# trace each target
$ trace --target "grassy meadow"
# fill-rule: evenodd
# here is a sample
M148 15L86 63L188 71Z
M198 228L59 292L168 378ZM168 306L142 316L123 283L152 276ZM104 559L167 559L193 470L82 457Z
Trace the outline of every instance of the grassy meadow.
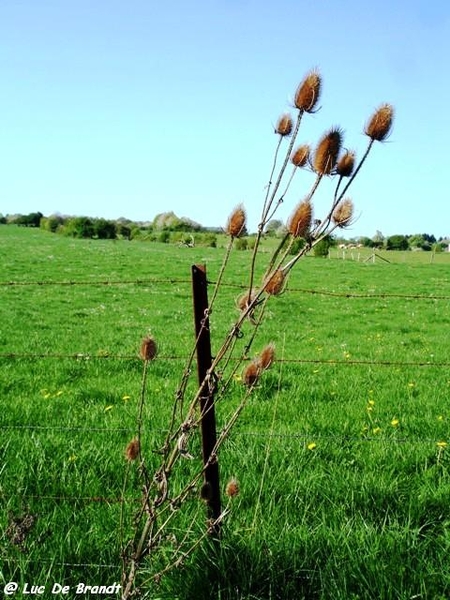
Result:
M271 299L251 355L273 340L278 360L261 380L219 456L222 487L233 476L240 482L240 493L232 502L223 529L220 549L201 543L181 568L172 571L157 585L144 575L140 583L145 596L154 600L376 599L450 598L450 284L450 253L379 253L391 262L369 261L370 250L347 252L345 261L334 249L330 259L307 257L293 270L286 293ZM136 467L125 462L124 449L134 434L142 374L139 346L143 336L150 333L158 343L158 358L149 365L143 432L144 449L149 456L161 445L184 364L194 342L190 272L193 263L206 263L209 280L217 279L224 248L182 248L169 244L119 241L75 240L33 229L0 225L0 581L47 585L106 585L121 581L121 547L132 533L133 515L139 505L140 484ZM234 321L239 286L247 283L251 252L234 250L211 320L213 353ZM229 396L217 404L219 430L237 401L243 385L236 376ZM204 508L198 496L192 496L188 520L194 515L199 532L204 527ZM262 245L260 272L264 269L272 241ZM250 323L243 328L244 340L252 334ZM193 447L194 463L200 462L199 448ZM170 534L183 537L182 516L180 530Z

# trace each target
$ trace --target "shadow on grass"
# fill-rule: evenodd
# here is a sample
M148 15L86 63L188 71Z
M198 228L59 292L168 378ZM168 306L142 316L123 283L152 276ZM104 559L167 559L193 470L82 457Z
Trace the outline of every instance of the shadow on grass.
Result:
M314 572L304 569L295 553L286 549L280 550L271 550L265 543L259 548L249 546L242 539L215 547L213 543L206 544L184 567L173 571L164 578L157 590L157 599L198 600L282 600L303 599L314 600L320 597L318 589L319 583L314 576Z

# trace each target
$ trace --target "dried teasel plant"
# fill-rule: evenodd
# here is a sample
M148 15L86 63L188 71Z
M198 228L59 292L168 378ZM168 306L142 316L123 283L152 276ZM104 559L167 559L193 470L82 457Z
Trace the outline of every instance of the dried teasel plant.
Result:
M293 124L292 117L287 113L282 115L278 120L275 130L276 133L283 137L288 136L292 133L293 128Z
M342 131L338 128L332 128L322 136L315 151L312 162L315 172L319 175L327 175L331 174L336 165L341 148L342 142Z
M264 286L264 291L268 294L272 296L277 296L283 291L286 279L285 273L280 269L275 270L269 277L267 281Z
M272 365L275 359L275 343L270 343L264 347L257 359L257 362L262 372L263 371L269 369Z
M140 350L140 355L143 361L150 361L155 359L157 354L157 346L155 340L151 336L147 336L142 339Z
M137 438L133 438L128 444L125 450L125 456L126 460L130 462L134 461L138 458L140 451L140 443L138 439Z
M252 361L244 368L242 376L242 381L246 386L250 387L256 384L259 378L261 370L257 361Z
M322 84L321 76L317 70L313 70L307 74L298 87L295 94L294 103L297 108L308 113L314 112L320 97Z
M310 148L308 144L303 144L295 150L291 156L291 162L297 167L303 167L308 164L310 157Z
M277 139L248 270L248 278L234 308L237 314L225 335L219 342L203 379L198 385L189 385L196 351L197 338L187 358L174 399L173 407L164 439L152 458L159 457L154 473L148 473L142 450L141 435L143 431L145 385L150 363L156 356L156 344L152 337L140 346L144 372L141 396L138 406L137 434L128 445L125 454L128 462L140 458L138 470L141 476L142 500L139 510L134 516L135 534L124 553L123 584L122 600L128 600L134 593L140 571L146 569L154 581L174 567L178 567L223 520L228 514L226 507L212 522L210 518L202 534L198 536L198 518L203 517L204 503L209 505L213 491L207 482L201 483L206 468L217 460L220 451L247 404L248 398L264 393L263 378L275 359L274 343L266 345L254 359L248 359L251 347L261 330L267 304L277 302L276 297L285 292L290 272L300 259L338 228L348 227L353 222L354 205L346 193L366 160L375 142L386 141L392 129L394 110L390 104L382 104L367 121L364 132L369 139L367 147L357 162L354 150L342 150L344 141L343 130L336 126L329 129L319 140L313 152L306 143L294 149L303 117L317 110L322 88L322 78L318 70L312 70L302 79L295 92L293 105L298 114L293 117L283 112L275 127ZM297 196L283 236L268 259L260 250L267 225L287 198L299 178L308 176L312 171L313 179L308 189ZM201 466L196 458L193 440L206 413L200 408L206 393L214 395L215 403L224 412L221 416L221 429L210 453ZM225 229L229 238L206 317L214 316L215 302L223 281L224 272L232 257L233 242L246 233L246 211L240 204L230 214ZM323 180L337 183L330 197L329 210L319 219L313 219L315 195ZM171 535L172 526L176 540L173 544L172 555L167 564L156 573L152 569L152 560L161 547L164 558L168 555L167 540ZM177 520L186 505L191 505L194 497L201 506L185 532ZM239 484L232 478L224 489L230 499L239 492ZM230 388L241 394L239 401L231 406L225 400ZM237 381L243 382L239 387L232 384ZM286 145L284 157L279 154Z
M240 487L239 483L236 478L232 477L227 483L225 490L226 495L230 498L233 498L239 495L240 491Z
M370 118L365 128L365 134L373 140L380 142L386 140L390 133L392 128L394 115L394 110L391 104L385 103L380 106L373 114Z
M338 176L345 177L350 177L353 172L355 164L355 152L347 150L345 152L339 159L336 166L336 172Z
M300 237L306 237L310 231L312 219L312 203L307 199L300 202L295 209L290 218L287 225L288 232L295 238Z
M352 221L354 210L354 206L352 200L346 197L334 210L332 216L332 220L338 227L342 228L346 227L350 225Z
M242 205L238 205L233 211L229 217L226 228L226 233L233 238L238 238L244 233L246 224L246 213Z

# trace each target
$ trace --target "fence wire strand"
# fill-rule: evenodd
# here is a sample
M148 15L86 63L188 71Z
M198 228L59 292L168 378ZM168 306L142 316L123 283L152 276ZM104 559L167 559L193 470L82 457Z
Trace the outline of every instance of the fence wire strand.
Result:
M58 281L50 280L22 281L0 281L0 287L43 286L119 286L135 285L137 286L159 284L170 285L176 284L191 285L191 280L183 278L151 278L147 279L123 280L100 280L96 281L82 280L62 280ZM413 294L391 293L385 292L361 294L350 292L330 291L328 290L292 287L288 286L289 293L301 293L307 295L316 295L340 298L364 299L392 299L419 300L450 300L450 295L438 294ZM228 282L221 282L221 287L233 289L245 290L247 286L243 284ZM208 280L208 285L214 285L217 283L213 280Z

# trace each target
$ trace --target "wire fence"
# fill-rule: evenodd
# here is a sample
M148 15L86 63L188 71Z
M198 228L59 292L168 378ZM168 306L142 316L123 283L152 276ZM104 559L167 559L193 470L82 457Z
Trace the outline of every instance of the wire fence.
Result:
M277 363L298 366L302 365L333 366L341 368L368 366L379 368L387 367L406 368L427 368L450 369L450 360L404 360L356 359L286 358L277 358ZM125 280L68 280L6 281L0 282L0 288L43 286L142 286L191 285L191 280L184 278L156 278ZM85 433L89 435L133 434L136 429L131 427L64 425L58 424L20 423L0 424L0 429L3 437L10 432L43 434L58 431L68 435L72 434ZM56 360L123 361L140 361L139 355L125 354L79 352L75 353L29 352L10 352L5 350L0 352L0 359L4 361L17 361L21 360L38 361ZM442 301L450 301L450 295L440 294L360 293L345 292L289 287L289 293L325 296L344 299L365 300L381 299L386 300L405 300L419 302ZM23 494L22 499L25 503L33 501L61 503L88 503L94 505L138 504L141 500L141 496L110 496L106 491L105 495L31 494ZM396 446L408 444L417 445L435 445L437 440L427 437L412 437L372 435L343 435L317 434L315 440L333 444L340 444L344 441L359 444L383 443ZM307 445L311 437L308 433L291 431L287 432L261 431L234 431L233 436L247 440L255 439L267 443L274 440L299 443ZM121 565L90 562L56 562L52 560L40 559L40 563L67 568L75 568L119 569ZM186 360L186 356L176 355L161 355L158 360L164 362L181 362ZM245 285L234 283L221 283L223 287L233 289L248 289ZM165 434L164 430L156 430L155 433ZM208 281L211 286L215 285L215 281Z
M49 280L19 281L0 281L0 287L16 287L51 286L103 286L107 287L136 285L134 286L153 285L172 285L176 284L191 285L191 280L184 278L152 278L147 279L119 280L59 280L61 281ZM445 300L450 301L450 295L436 294L423 294L385 293L382 292L361 294L353 292L338 292L321 289L302 288L288 286L289 293L298 293L310 295L328 296L338 298L350 298L366 300L381 299L429 300ZM221 288L245 290L249 286L239 283L221 282ZM217 283L213 280L208 280L208 285L214 286Z

